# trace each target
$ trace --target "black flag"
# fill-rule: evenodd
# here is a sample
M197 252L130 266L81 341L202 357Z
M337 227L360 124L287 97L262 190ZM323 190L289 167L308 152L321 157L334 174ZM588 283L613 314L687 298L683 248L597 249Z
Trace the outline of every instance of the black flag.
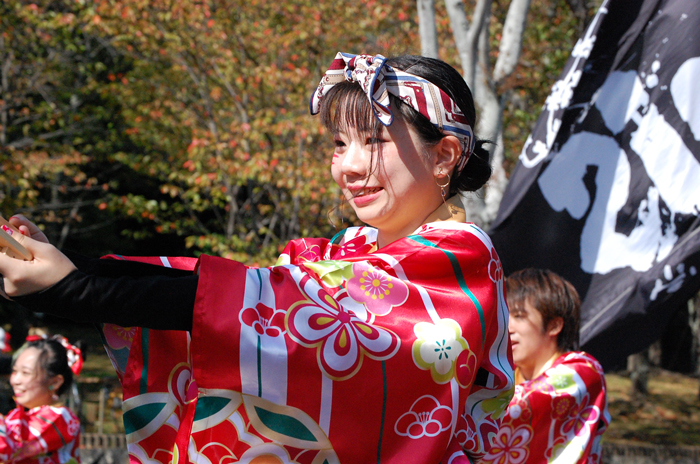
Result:
M605 0L583 37L577 43L563 73L554 86L510 180L491 233L507 273L526 267L549 268L571 281L582 295L581 346L609 368L621 367L627 356L643 349L661 336L670 317L700 288L700 2L684 0Z

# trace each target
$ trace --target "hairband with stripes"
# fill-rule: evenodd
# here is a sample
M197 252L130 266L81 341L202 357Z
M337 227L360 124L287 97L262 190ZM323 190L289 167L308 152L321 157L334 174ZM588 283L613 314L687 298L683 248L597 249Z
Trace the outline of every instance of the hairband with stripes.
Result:
M368 96L374 113L381 123L387 126L392 123L393 117L390 107L389 94L392 94L424 116L442 132L455 136L460 140L462 147L461 157L457 165L457 173L463 169L474 149L475 139L471 125L455 102L439 87L423 78L395 69L386 63L387 59L381 55L355 55L339 52L324 75L311 99L310 110L312 115L318 114L321 100L334 85L344 81L356 82Z

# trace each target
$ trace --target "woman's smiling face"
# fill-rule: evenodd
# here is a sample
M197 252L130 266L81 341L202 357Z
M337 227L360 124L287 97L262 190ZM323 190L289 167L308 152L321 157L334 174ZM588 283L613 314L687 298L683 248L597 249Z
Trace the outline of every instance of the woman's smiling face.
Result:
M378 229L378 243L380 247L414 232L441 203L441 189L436 185L435 148L425 148L414 130L400 117L395 117L392 125L382 128L376 138L369 132L340 132L335 135L335 150L331 169L333 177L360 220Z
M36 348L30 347L22 351L15 361L10 379L10 383L13 389L15 398L18 403L27 408L32 408L52 403L52 393L49 389L50 382L46 374L41 368L39 362L40 351Z

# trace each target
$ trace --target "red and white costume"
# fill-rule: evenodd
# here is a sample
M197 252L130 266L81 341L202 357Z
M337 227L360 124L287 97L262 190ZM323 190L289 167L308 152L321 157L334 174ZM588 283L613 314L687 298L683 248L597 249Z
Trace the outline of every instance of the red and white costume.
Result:
M610 421L607 405L606 386L603 370L598 362L585 352L568 352L558 356L540 376L516 386L515 391L493 446L481 464L586 464L601 463L601 438Z
M22 407L15 408L6 416L0 416L0 462L15 464L67 464L80 462L78 451L80 439L80 424L78 418L66 407L45 405L27 410Z

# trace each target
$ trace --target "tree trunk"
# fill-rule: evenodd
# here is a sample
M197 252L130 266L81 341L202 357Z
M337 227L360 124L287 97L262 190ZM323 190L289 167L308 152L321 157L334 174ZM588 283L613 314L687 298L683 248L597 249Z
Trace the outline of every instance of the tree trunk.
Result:
M473 94L479 111L478 123L475 131L481 139L492 140L496 144L489 146L489 150L494 173L486 189L464 197L468 219L486 228L496 216L507 182L503 164L505 157L503 142L503 112L508 94L498 96L498 88L514 71L519 60L530 0L512 0L509 7L500 44L498 58L494 67L491 66L489 43L489 27L491 16L492 0L478 0L474 10L471 26L467 20L464 4L462 0L446 0L446 9L449 16L456 46L462 66L463 75Z
M1 34L0 37L0 58L2 58L2 62L0 62L0 90L1 88L0 99L2 102L0 109L0 148L4 148L7 143L7 127L9 119L8 114L9 103L10 98L9 91L9 74L11 70L12 60L12 52L8 51L5 55L5 41Z
M512 0L504 23L502 37L500 42L498 59L494 69L493 78L497 85L503 82L503 80L512 74L516 67L519 59L522 48L523 37L527 18L527 13L530 6L530 0Z
M419 22L419 32L421 40L421 55L432 58L438 58L438 46L437 31L436 27L434 1L432 0L417 0L417 7Z

